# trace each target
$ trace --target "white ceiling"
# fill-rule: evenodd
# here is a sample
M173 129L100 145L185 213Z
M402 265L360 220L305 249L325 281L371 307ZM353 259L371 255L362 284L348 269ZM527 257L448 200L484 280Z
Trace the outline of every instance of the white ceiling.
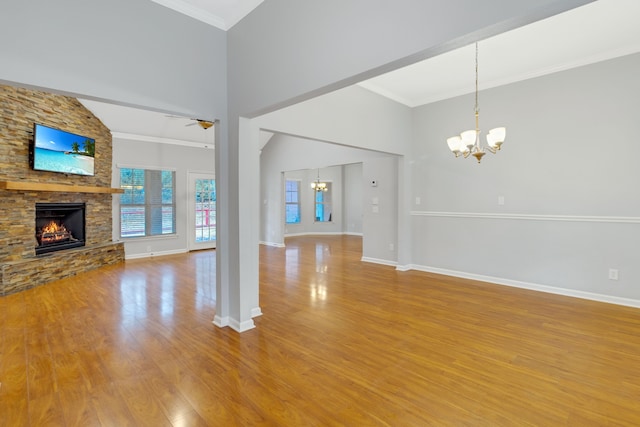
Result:
M640 0L599 0L589 4L479 42L479 90L499 86L640 51ZM468 93L472 93L475 88L475 49L473 44L360 83L365 88L409 106L414 107Z
M234 25L264 1L262 0L150 0L156 3L226 31Z
M195 120L161 113L91 100L79 99L81 103L103 122L106 127L110 129L113 136L126 139L191 146L213 148L215 140L213 127L205 130L199 126Z
M640 0L599 0L587 5L479 42L479 90L506 84L640 51ZM401 103L413 107L473 92L475 83L474 46L470 45L360 83L363 87ZM159 113L83 100L81 101L116 134L125 134L132 138L137 135L160 142L182 141L208 145L213 145L213 129L204 130L198 126L185 126L193 122L189 119L172 117ZM216 16L228 29L263 0L151 0L191 16L194 11L207 12L198 18ZM186 5L191 6L189 14L179 8Z

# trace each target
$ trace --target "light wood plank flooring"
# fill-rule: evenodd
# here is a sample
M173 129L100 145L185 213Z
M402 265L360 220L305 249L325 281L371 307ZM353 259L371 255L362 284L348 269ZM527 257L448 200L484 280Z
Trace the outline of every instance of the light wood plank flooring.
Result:
M361 238L350 236L287 238L287 248L260 247L260 303L264 316L255 319L258 328L242 334L212 326L215 309L215 252L209 251L131 261L0 298L0 426L431 426L640 426L640 310L417 272L398 272L394 268L361 262Z

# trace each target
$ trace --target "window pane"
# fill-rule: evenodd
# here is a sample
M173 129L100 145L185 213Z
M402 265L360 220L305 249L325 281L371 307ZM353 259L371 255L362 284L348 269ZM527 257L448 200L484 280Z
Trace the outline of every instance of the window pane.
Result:
M196 179L196 198L195 205L196 209L195 216L195 236L196 242L206 242L216 240L216 204L215 179Z
M286 208L286 222L289 223L299 223L300 221L300 217L299 206L297 205L287 205Z
M169 206L164 206L162 209L162 234L170 234L174 233L175 223L174 219L175 219L173 207Z
M326 182L326 191L319 191L315 192L314 213L316 222L325 222L332 221L331 197L332 187L331 182Z
M126 237L145 236L145 207L133 207L121 206L121 236Z
M173 204L174 193L173 188L174 190L173 180L174 182L174 172L170 171L162 171L162 204Z

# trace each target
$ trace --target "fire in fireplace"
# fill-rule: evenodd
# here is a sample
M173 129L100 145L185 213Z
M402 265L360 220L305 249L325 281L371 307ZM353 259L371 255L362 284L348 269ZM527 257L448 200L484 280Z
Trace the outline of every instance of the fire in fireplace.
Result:
M37 245L35 249L37 255L60 250L68 249L85 245L85 203L36 203L36 224L35 228Z

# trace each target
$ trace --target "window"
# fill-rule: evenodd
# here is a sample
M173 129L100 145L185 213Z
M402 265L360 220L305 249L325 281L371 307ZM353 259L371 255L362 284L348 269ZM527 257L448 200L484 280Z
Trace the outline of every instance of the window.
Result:
M300 181L291 181L287 180L285 190L285 215L287 224L293 224L300 223L301 220L300 215L300 200L299 195L300 185Z
M120 185L124 192L121 196L120 203L120 213L121 237L138 237L171 234L175 234L175 171L122 168L120 172Z
M327 181L326 186L326 191L315 191L315 210L314 208L316 222L328 222L332 220L331 207L331 183Z
M215 179L203 179L199 178L195 180L195 242L201 243L215 241L216 239L216 198Z

